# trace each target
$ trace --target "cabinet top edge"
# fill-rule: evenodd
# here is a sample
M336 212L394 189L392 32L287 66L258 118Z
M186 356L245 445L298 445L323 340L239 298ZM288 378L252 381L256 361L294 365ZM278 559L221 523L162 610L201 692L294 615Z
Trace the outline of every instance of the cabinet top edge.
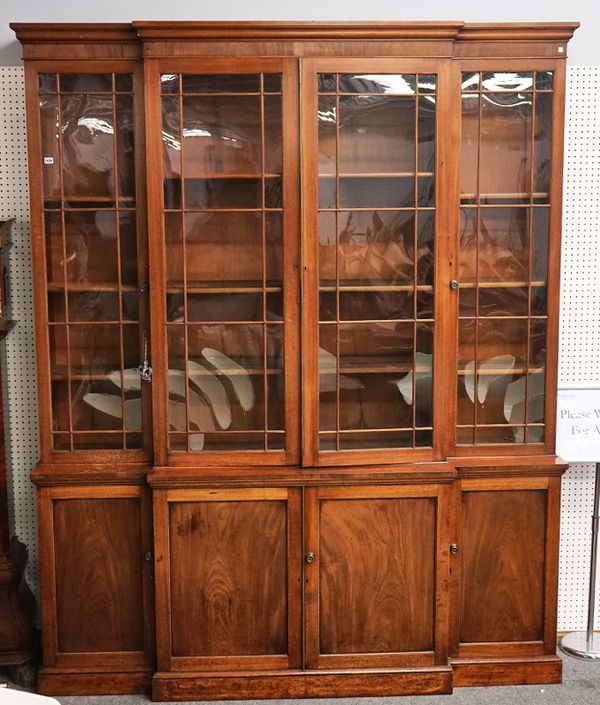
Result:
M93 41L115 42L213 40L316 40L325 39L372 40L431 39L465 41L568 41L579 26L579 22L497 23L467 23L460 21L361 22L273 21L134 21L130 23L26 23L12 22L10 26L21 43L77 43Z

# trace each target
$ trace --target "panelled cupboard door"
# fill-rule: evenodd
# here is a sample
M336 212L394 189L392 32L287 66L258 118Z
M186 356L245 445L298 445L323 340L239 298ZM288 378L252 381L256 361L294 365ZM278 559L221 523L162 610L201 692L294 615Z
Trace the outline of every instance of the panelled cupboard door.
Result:
M143 385L137 370L143 355L142 331L147 327L147 272L146 205L143 171L143 76L139 62L126 61L73 62L33 62L26 69L34 269L37 323L36 330L38 351L42 461L72 461L75 453L78 462L138 461L150 456L150 385Z
M375 668L379 667L430 666L446 663L448 630L448 585L449 555L447 521L447 486L433 484L425 487L405 486L377 486L310 488L305 493L305 560L304 571L306 664L308 668Z
M469 479L462 481L462 509L460 548L460 589L458 619L458 658L492 655L517 656L527 654L554 654L556 646L556 595L559 515L560 505L560 478Z
M436 352L443 338L442 305L448 282L446 249L450 239L437 237L454 191L443 170L449 168L448 141L443 127L449 110L450 85L447 63L435 60L322 59L302 61L303 267L303 333L304 465L320 465L393 462L431 459L440 455L442 424L434 425L443 394L440 363L449 358ZM438 287L440 278L446 279L446 286Z
M44 487L39 490L38 500L40 529L47 540L41 563L41 577L44 599L42 603L42 631L45 666L64 668L102 667L110 671L142 671L151 669L154 659L154 645L151 513L149 490L136 486L96 486L92 487Z
M155 453L158 464L292 464L298 462L299 395L298 328L298 86L296 61L279 59L196 59L192 60L147 61L147 108L152 127L147 136L152 240L158 245L152 250L154 337Z
M159 490L155 492L155 529L157 584L157 615L158 668L162 671L299 668L301 637L300 631L301 609L300 601L301 541L300 489L261 488L257 489L237 489Z

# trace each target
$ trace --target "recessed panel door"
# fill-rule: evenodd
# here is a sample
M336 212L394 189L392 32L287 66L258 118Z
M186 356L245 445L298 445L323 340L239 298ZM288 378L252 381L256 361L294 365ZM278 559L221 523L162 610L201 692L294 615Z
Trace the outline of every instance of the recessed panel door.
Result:
M306 660L309 668L365 667L398 667L410 664L431 665L444 662L446 650L448 548L445 544L445 489L438 486L425 487L364 487L308 488L305 498L305 560Z

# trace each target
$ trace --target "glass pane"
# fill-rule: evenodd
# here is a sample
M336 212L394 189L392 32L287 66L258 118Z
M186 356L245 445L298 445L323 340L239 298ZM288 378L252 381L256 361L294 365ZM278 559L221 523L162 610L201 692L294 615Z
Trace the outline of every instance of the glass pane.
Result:
M122 203L122 207L130 207L134 205L135 195L134 137L133 112L133 96L119 95L116 99L117 150L118 166L118 187L119 199Z
M420 97L418 104L418 128L419 156L418 169L420 173L433 174L435 167L435 130L436 126L435 113L435 98L431 96Z
M411 74L341 74L339 77L339 92L344 93L367 94L371 93L380 94L389 94L414 95L416 91L416 76Z
M68 281L72 283L96 283L101 284L111 283L118 284L118 257L115 213L111 211L95 211L65 212L66 248L66 265Z
M38 88L40 93L57 93L57 74L38 74Z
M415 124L416 118L415 99L411 97L365 96L344 97L339 98L340 122L340 147L339 164L340 174L391 174L415 173Z
M552 90L553 86L553 72L549 71L537 71L536 74L536 90L541 91Z
M461 136L461 156L460 183L461 201L470 202L475 199L477 190L478 153L479 131L479 117L480 97L476 94L462 94Z
M269 93L276 93L281 92L282 88L282 78L281 74L263 74L263 86L264 92Z
M534 197L537 203L548 203L551 177L551 148L552 126L552 101L553 97L551 93L544 93L535 96L535 164Z
M163 122L162 129L163 151L164 187L164 204L166 209L175 209L181 207L182 188L181 183L181 148L179 99L170 96L162 98L162 112Z
M133 92L133 78L132 74L115 74L115 90L118 92Z
M259 96L188 97L184 96L182 100L183 116L183 167L186 179L206 179L217 174L227 174L232 176L259 175L261 170L261 100Z
M481 116L481 133L479 179L480 197L486 196L491 199L500 196L511 196L515 198L528 195L530 191L531 169L531 130L532 98L531 94L508 93L491 93L482 95Z
M482 89L485 91L495 92L500 91L530 91L533 87L533 74L530 72L484 72L482 76Z
M80 93L84 94L101 92L102 93L112 93L113 88L112 83L112 74L60 74L60 91L63 93Z
M519 208L487 208L481 210L480 217L479 268L478 274L480 282L520 282L527 279L529 262L529 209Z
M115 198L115 185L114 104L112 96L88 95L62 96L60 100L63 177L64 198L74 204L87 202L112 203Z
M188 286L205 283L224 281L243 283L262 281L262 222L260 213L208 213L190 213L185 215L185 256Z
M182 77L182 89L183 93L258 93L260 90L260 77L254 74L185 74Z
M61 189L61 175L59 140L58 97L44 94L40 99L40 118L42 163L41 167L43 176L43 192L45 207L50 208L60 207Z

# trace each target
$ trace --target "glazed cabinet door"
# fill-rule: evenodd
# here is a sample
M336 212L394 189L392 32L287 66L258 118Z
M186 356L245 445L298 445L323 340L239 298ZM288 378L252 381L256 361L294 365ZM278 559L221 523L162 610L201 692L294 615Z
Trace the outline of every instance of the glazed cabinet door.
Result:
M157 635L158 667L160 671L283 669L300 667L301 636L300 631L301 609L300 601L301 541L300 490L283 488L156 490L154 499L157 583Z
M457 455L500 453L539 454L554 452L560 235L564 83L564 62L533 62L501 65L488 59L485 63L472 61L462 64L462 125L460 186L457 418L456 435Z
M528 478L476 478L461 480L461 533L459 539L460 581L454 654L460 662L479 658L555 654L556 644L556 604L560 501L560 477L555 477Z
M123 692L133 692L148 685L154 659L154 609L152 551L151 508L149 491L139 486L41 487L38 496L39 524L44 546L41 562L42 604L42 630L45 671L57 666L63 673L71 668L76 672L95 671L128 672L130 681ZM53 692L65 692L59 683L50 681ZM67 688L68 674L62 687Z
M72 460L75 450L78 462L105 460L141 460L149 456L150 391L142 385L137 369L143 355L142 334L146 312L144 284L147 280L143 170L143 80L136 62L88 62L81 72L35 62L27 66L28 105L36 307L42 461Z
M441 402L442 384L433 385L439 358L434 349L441 343L440 312L444 295L435 282L444 275L446 238L436 237L443 230L438 217L444 211L452 190L439 185L448 162L444 157L447 147L442 128L448 95L445 64L431 60L332 59L328 60L303 60L302 78L303 124L303 223L304 465L318 465L395 462L433 458L439 453L440 437L434 426L434 407Z
M308 668L377 668L445 664L447 656L449 551L447 525L447 486L433 484L425 487L409 486L374 486L309 488L305 496L305 585L306 663Z
M147 110L154 117L148 147L151 223L157 244L152 253L154 332L153 361L155 372L155 453L158 464L241 464L291 464L298 459L298 237L297 70L295 60L225 60L147 62Z

